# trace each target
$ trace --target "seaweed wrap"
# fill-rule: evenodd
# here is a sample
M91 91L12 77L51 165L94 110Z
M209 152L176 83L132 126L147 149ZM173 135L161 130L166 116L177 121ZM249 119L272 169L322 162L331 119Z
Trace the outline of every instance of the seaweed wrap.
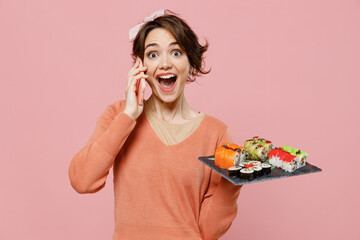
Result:
M261 166L253 166L254 174L254 178L259 177L263 175L263 170Z
M262 163L261 165L263 170L263 174L266 175L271 173L271 165L266 163Z
M235 167L231 167L227 170L229 171L229 176L233 178L239 178L240 174L240 169L243 169L239 166L233 166Z
M254 166L261 166L261 162L259 161L253 160L255 161L251 161L251 164L252 162Z
M240 171L240 179L248 180L250 181L254 179L254 170L251 168L242 168Z

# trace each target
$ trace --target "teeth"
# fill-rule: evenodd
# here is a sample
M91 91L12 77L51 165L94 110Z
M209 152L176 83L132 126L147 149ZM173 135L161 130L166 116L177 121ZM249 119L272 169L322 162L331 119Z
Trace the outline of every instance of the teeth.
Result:
M160 76L158 77L164 79L168 79L176 76L173 74L169 74L171 75L166 75Z

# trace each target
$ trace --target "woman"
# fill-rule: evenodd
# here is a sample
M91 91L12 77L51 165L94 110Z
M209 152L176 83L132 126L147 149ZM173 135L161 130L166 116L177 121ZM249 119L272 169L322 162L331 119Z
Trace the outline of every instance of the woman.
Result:
M110 105L99 119L95 130L85 147L76 154L70 164L69 173L72 186L78 193L94 193L103 188L110 168L113 167L115 204L115 226L114 239L217 239L227 231L237 213L237 200L241 187L232 184L202 163L196 158L214 154L216 147L225 142L232 142L227 126L219 120L191 108L185 99L184 92L185 82L194 80L197 75L208 73L202 68L203 54L207 49L207 44L201 47L195 34L183 20L171 13L157 12L141 26L138 33L135 28L135 38L133 44L133 55L135 63L128 75L126 91L126 99ZM147 100L143 101L146 80L153 93Z

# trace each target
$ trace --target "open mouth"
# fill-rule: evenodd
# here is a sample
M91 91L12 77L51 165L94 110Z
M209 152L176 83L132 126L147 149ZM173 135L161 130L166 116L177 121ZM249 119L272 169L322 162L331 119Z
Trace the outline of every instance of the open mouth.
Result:
M174 90L176 84L177 76L173 74L165 74L167 75L162 75L157 77L157 78L159 85L160 89L165 92L170 92Z

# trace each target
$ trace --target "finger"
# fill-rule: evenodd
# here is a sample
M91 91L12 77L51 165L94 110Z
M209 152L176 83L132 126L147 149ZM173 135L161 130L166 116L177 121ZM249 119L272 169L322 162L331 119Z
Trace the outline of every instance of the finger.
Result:
M143 68L139 68L134 70L131 74L131 71L128 76L127 84L127 88L129 87L131 80L134 76L140 75L144 76L145 78L149 77L146 75L147 77L145 77L145 76L144 71L146 71L146 67Z
M140 104L138 104L142 106L143 104L144 94L145 96L146 83L144 78L141 79L140 88L140 95L139 93L140 97Z
M137 57L135 62L131 69L129 70L128 77L129 77L132 72L139 67L140 61L141 60Z
M138 79L139 85L137 91L137 99L138 105L142 106L143 102L144 92L144 83L143 85L144 80L142 77L139 81Z
M139 63L139 58L136 58L136 60L133 66L132 67L129 71L127 75L127 84L126 88L127 90L130 84L131 79L130 81L130 79L133 74L132 73L138 68L140 61Z
M147 69L147 67L138 67L138 68L133 70L129 72L129 76L134 76L140 73L141 72L145 72Z
M130 92L134 92L135 94L136 88L137 79L141 78L140 74L139 76L138 74L137 76L129 78L127 82L126 92L126 96L128 97L128 93Z
M138 97L139 94L139 90L141 81L142 78L138 79L137 78L136 84L136 88L135 93Z
M147 79L149 78L149 75L147 75L142 72L141 73L136 75L137 76L132 77L132 79L136 79L137 80L142 78ZM129 83L130 86L133 80L130 80Z
M131 71L133 69L135 69L139 66L140 62L139 60L141 60L137 57L135 62L132 68L131 67Z
M139 74L134 77L130 79L128 89L127 87L128 91L130 91L136 93L137 87L137 81L141 79L141 78L145 78L149 77L147 75Z
M139 90L141 83L142 79L143 78L137 80L137 87L136 92L137 96L136 94L137 98L137 104L141 106L142 105L141 102L141 95Z
M140 61L139 66L142 67L143 67L143 63L141 59L139 57L139 63Z
M132 83L133 84L134 79L137 80L142 78L147 79L150 77L142 72L141 73L133 77L129 80L129 87Z

